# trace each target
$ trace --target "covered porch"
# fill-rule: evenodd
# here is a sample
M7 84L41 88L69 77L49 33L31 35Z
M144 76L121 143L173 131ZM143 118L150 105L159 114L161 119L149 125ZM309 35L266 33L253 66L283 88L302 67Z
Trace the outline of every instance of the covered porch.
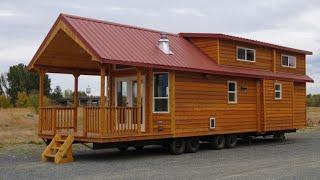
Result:
M100 61L97 55L62 21L57 21L29 65L29 70L38 71L40 84L39 91L39 120L38 135L45 139L50 139L56 134L74 134L77 141L91 141L104 142L105 139L132 137L137 137L152 134L152 117L148 118L152 113L151 105L152 97L152 69L114 63L114 62L107 63ZM66 106L45 106L44 101L44 83L46 73L54 73L69 74L73 76L74 92L72 105ZM100 93L99 104L95 106L79 106L78 85L80 75L91 75L100 77Z

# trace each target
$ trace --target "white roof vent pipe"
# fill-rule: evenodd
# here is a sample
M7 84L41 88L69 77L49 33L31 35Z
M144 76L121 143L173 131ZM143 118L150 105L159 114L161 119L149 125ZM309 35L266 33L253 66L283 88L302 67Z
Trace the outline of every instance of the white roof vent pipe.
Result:
M166 54L171 55L173 54L171 50L170 51L169 41L166 33L161 33L160 38L158 42L159 42L158 47L159 45L160 50Z

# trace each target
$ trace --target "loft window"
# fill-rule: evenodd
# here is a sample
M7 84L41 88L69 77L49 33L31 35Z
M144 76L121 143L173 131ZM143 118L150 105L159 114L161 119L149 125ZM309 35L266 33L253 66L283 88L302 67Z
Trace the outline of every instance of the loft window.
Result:
M169 83L168 81L169 73L165 72L156 72L158 73L154 73L153 80L153 112L158 113L168 113L169 111L169 89L168 85Z
M296 67L296 57L294 56L286 55L282 55L281 58L281 62L283 67L297 68Z
M282 85L279 83L275 83L275 87L274 85L275 89L275 99L278 100L282 99Z
M242 61L255 62L256 58L256 54L255 49L246 48L242 47L237 47L237 60Z
M228 103L237 103L237 82L235 81L229 81L227 82L228 88Z

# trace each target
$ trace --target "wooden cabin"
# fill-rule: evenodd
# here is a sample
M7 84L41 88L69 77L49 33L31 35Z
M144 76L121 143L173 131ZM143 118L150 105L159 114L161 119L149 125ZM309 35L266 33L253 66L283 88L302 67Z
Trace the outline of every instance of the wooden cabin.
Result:
M61 14L56 21L31 61L28 68L39 73L40 77L39 100L40 110L38 135L49 143L42 156L43 160L53 160L57 163L72 161L72 143L93 143L93 148L117 147L121 150L126 150L130 145L140 149L146 144L161 143L168 147L173 154L180 154L184 152L196 152L200 142L208 142L213 148L234 147L239 137L248 137L270 134L283 139L285 132L293 132L306 126L306 82L314 82L306 73L306 55L311 55L311 52L223 34L201 33L183 33L175 34L69 15ZM44 92L44 77L46 73L57 73L70 74L74 76L74 100L72 106L44 106L43 100ZM78 78L82 75L95 75L101 78L99 106L78 107Z

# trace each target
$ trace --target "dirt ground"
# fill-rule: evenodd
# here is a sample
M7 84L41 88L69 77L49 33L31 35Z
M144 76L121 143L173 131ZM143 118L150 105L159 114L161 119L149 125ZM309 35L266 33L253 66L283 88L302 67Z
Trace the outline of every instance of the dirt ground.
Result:
M90 179L200 179L320 179L320 128L309 128L301 132L287 134L287 141L278 141L270 139L260 139L256 140L250 145L241 142L237 147L232 149L210 150L206 145L202 145L200 151L196 153L187 153L177 156L171 155L162 148L155 146L146 147L144 151L136 151L132 149L125 153L120 153L117 149L97 150L90 150L83 146L75 144L74 153L75 162L59 165L40 161L40 155L45 146L37 144L21 144L5 147L0 150L0 179Z

